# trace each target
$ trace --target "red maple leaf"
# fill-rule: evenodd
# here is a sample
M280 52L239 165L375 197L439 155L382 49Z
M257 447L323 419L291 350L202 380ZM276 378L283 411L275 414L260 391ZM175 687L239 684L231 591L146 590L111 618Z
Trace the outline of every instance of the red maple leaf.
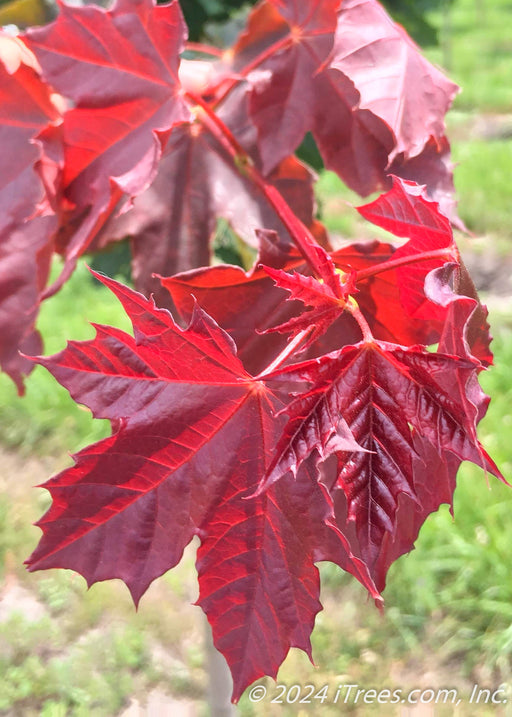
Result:
M396 268L396 278L403 307L411 316L422 318L443 320L445 314L444 310L428 301L424 291L425 278L430 271L450 261L457 261L458 257L449 220L439 212L436 203L423 199L422 188L412 183L394 177L392 189L372 202L357 209L366 219L400 237L407 237L411 240L397 249L393 256L394 260L406 259L403 265ZM410 261L416 255L423 258L418 264ZM427 252L437 252L438 256L428 257Z
M379 590L384 590L388 567L401 555L410 551L414 545L420 529L429 514L436 511L442 503L448 504L453 514L453 496L461 458L448 450L441 450L425 437L414 431L413 438L414 455L412 464L414 479L414 497L401 493L398 497L394 529L384 533L372 571L372 575ZM480 388L476 376L480 367L471 354L467 338L471 331L472 316L479 312L479 304L475 299L454 294L450 286L452 275L460 271L458 266L452 264L433 271L427 279L426 289L431 299L445 305L449 311L439 344L440 351L464 358L476 367L465 380L460 380L464 375L455 377L446 376L446 386L454 395L458 395L470 422L475 424L483 418L487 410L489 399ZM347 500L341 487L332 491L336 521L349 539L354 554L360 555L360 547L356 532L348 522ZM337 474L331 470L330 483L332 488ZM483 467L489 468L487 461Z
M486 308L480 304L475 287L461 259L453 238L453 234L449 220L439 209L437 203L426 200L422 195L422 188L410 182L394 177L392 189L373 202L358 208L359 213L368 220L398 236L410 238L408 242L400 247L389 257L395 265L389 277L386 271L379 271L375 306L384 305L384 286L381 282L389 283L399 294L399 303L411 317L427 320L434 330L446 331L447 307L459 296L466 296L475 302L474 311L470 311L467 338L472 353L487 366L492 362L492 354L489 349L490 339ZM435 279L431 278L429 291L425 287L428 276L445 265L450 274L457 265L454 283L455 293L447 287L446 281L442 282L445 288L434 288ZM461 335L461 327L466 327L466 319L451 326L456 335ZM363 266L358 277L372 277L372 268L366 270ZM385 304L388 315L392 305L388 300ZM430 343L419 339L417 343ZM419 258L418 262L413 261L415 255ZM416 343L413 339L404 343ZM375 312L369 312L375 318Z
M441 139L445 130L444 117L459 88L421 55L418 48L400 25L394 23L377 0L343 0L339 8L336 39L330 66L349 77L360 94L360 108L369 110L388 124L394 135L393 149L388 159L392 161L395 156L402 153L408 158L416 156L422 152L430 137ZM373 67L382 58L382 68L377 77Z
M31 363L17 348L33 353L41 349L33 324L39 301L62 285L81 254L130 235L136 287L157 294L157 303L110 279L101 279L119 298L132 322L134 335L100 325L91 341L71 342L59 355L34 358L96 416L111 420L112 435L74 455L74 464L46 483L53 504L39 522L43 536L28 562L30 570L71 567L92 583L116 577L126 582L136 604L152 581L178 563L187 544L198 536L199 601L233 673L235 702L248 684L265 674L275 676L290 647L299 647L311 657L310 634L320 605L317 561L330 560L355 576L377 601L391 562L412 548L423 522L443 501L451 505L458 466L467 459L504 480L479 442L476 429L489 404L476 379L492 360L487 316L455 247L448 215L455 221L448 142L444 136L444 116L457 88L420 56L416 47L375 0L262 0L249 15L247 28L231 50L212 53L216 62L191 61L178 73L186 32L178 1L157 5L156 0L116 0L111 10L62 6L57 21L16 40L0 36L0 129L7 159L0 189L0 361L21 388L21 375ZM356 242L333 251L316 214L312 173L291 154L310 131L326 164L362 195L387 186L389 191L358 211L405 242ZM219 216L259 257L250 272L224 265L157 277L211 261L210 243ZM53 248L65 256L64 273L45 291ZM68 108L61 114L54 105L54 89Z
M322 459L334 453L338 455L336 486L344 490L348 504L348 520L355 523L362 558L372 570L377 559L385 534L394 535L399 495L404 494L416 501L414 463L417 455L413 440L416 434L431 444L442 459L446 451L460 460L469 460L502 479L500 472L479 443L476 434L477 411L472 400L477 368L475 362L446 354L432 353L421 347L402 347L382 342L365 342L347 347L323 357L275 372L273 376L287 381L309 381L312 385L285 409L290 417L260 491L275 482L288 471L296 472L304 459L315 451ZM357 451L348 451L340 445L352 435L358 445Z
M234 676L235 700L250 682L265 674L274 675L292 645L311 653L309 637L316 614L320 608L318 574L313 561L330 559L356 575L378 599L364 562L351 556L345 537L333 524L334 516L325 492L306 463L297 480L288 480L260 496L250 498L268 467L277 431L284 421L275 416L282 403L264 383L249 376L236 355L233 341L198 306L187 329L178 328L169 313L128 288L106 278L101 279L119 297L133 324L135 338L110 327L98 326L95 340L69 343L66 349L53 357L37 359L69 390L74 399L88 406L96 417L109 418L115 428L112 436L77 453L74 465L46 483L54 503L39 523L44 535L28 563L31 570L65 566L83 574L89 584L117 576L126 582L136 603L153 580L176 564L194 534L202 539L198 554L200 602L212 625L215 643L228 660Z
M336 25L336 13L340 0L308 0L300 3L276 0L257 5L250 15L247 28L233 48L233 72L247 74L252 87L248 109L258 133L258 147L264 173L268 174L283 159L295 150L314 123L316 104L314 77L328 57L333 45ZM257 66L252 76L247 71L256 59Z
M235 99L220 85L221 106L227 123L247 148L255 143L254 133L247 129L252 122L258 133L256 154L261 157L264 171L268 173L283 156L295 150L307 131L312 131L326 167L335 170L350 187L364 196L388 185L387 174L392 163L394 174L426 182L431 198L444 199L447 209L453 190L451 166L446 158L448 145L444 137L444 116L458 88L422 57L418 49L401 27L394 23L376 0L356 0L324 3L311 0L299 4L289 1L260 3L251 13L247 27L232 51L232 71L246 78L252 88L247 106L248 118L240 113L240 87ZM413 161L427 152L429 161ZM413 176L416 169L422 176ZM375 66L383 68L376 74Z
M151 0L118 0L109 12L93 6L76 8L63 4L56 21L46 27L29 30L23 39L41 63L44 78L75 105L64 114L62 128L64 163L62 174L62 191L63 195L60 244L66 258L66 266L56 288L70 275L76 262L113 211L127 197L135 196L145 189L154 178L168 132L176 123L188 120L190 115L180 90L178 74L179 58L187 34L178 1L159 7Z
M19 40L0 33L0 139L2 147L2 172L0 178L0 364L16 383L19 393L23 392L22 376L31 370L32 364L18 354L19 349L29 353L37 353L41 348L41 340L34 326L39 306L40 294L48 279L49 261L56 222L51 213L42 211L45 198L43 182L34 169L41 156L39 145L33 141L48 123L58 123L60 114L52 99L50 88L42 81L36 59Z
M310 297L313 304L323 295L326 301L318 303L317 310L322 312L322 322L315 327L315 339L328 327L327 335L316 346L316 355L359 341L360 331L339 300L340 280L330 263L343 274L355 273L357 302L375 338L405 345L437 343L441 334L447 309L427 296L423 287L429 272L458 257L449 222L433 202L425 200L420 187L396 178L393 187L374 202L358 209L367 219L401 236L409 238L400 248L384 242L361 242L348 245L327 255L318 247L317 252L324 257L324 282L332 275L332 287L317 284L317 298ZM257 334L279 326L294 332L306 328L318 314L304 314L300 302L286 300L283 282L315 282L305 276L311 270L297 252L293 252L273 233L259 232L261 248L258 264L270 265L273 277L281 276L281 283L274 288L265 270L257 267L246 273L234 267L214 267L188 272L163 280L179 313L186 320L191 316L192 294L208 313L234 337L240 354L254 372L258 372L277 355L285 344L278 337L266 335L258 339ZM479 342L479 355L488 356L488 326L480 307L472 319L470 343ZM474 289L466 278L457 289L474 297ZM462 276L468 276L461 268Z
M283 248L290 245L290 238L281 220L259 189L241 172L223 146L200 124L184 124L173 129L162 158L157 176L151 186L134 200L132 209L109 222L95 242L95 247L103 247L111 241L131 237L133 260L133 275L136 288L148 296L153 293L158 306L168 306L169 295L153 275L168 276L200 266L209 266L212 252L211 245L219 217L226 219L236 234L253 249L258 247L257 229L263 226L278 232L282 239ZM306 166L292 156L280 164L268 179L280 192L297 216L319 236L323 234L321 225L314 220L315 205L313 189L314 175Z

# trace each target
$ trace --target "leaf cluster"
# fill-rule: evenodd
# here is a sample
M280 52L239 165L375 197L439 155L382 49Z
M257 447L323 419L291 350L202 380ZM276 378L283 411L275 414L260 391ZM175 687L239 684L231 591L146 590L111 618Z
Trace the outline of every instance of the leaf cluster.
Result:
M229 50L186 44L186 28L178 2L158 6L150 0L118 0L111 9L62 7L56 22L15 39L1 35L2 113L0 123L8 160L0 182L0 329L0 362L23 392L23 376L36 362L46 367L76 400L113 425L111 436L78 452L73 465L44 484L54 501L39 523L44 535L28 562L30 569L73 568L91 583L121 577L137 603L151 582L180 561L185 546L198 535L199 602L211 623L216 646L226 657L234 677L234 700L261 674L274 675L292 645L311 655L310 633L320 606L317 562L329 560L356 577L379 604L389 565L412 547L425 518L443 502L451 505L458 465L466 459L504 480L478 439L476 429L489 404L478 384L478 373L492 362L487 317L454 242L455 205L444 117L457 88L420 55L416 46L376 0L261 0L249 15L246 28ZM96 252L129 236L135 290L97 274L121 302L133 326L133 334L98 324L94 340L72 342L56 356L31 358L42 348L35 324L39 304L60 289L83 254ZM293 154L310 132L324 163L362 196L381 189L381 197L358 209L363 218L393 234L398 240L335 244L315 215L314 173ZM212 240L219 217L226 222L254 261L247 271L229 264L211 266ZM63 273L50 285L48 272L55 252L63 257ZM201 50L205 59L181 60L184 49Z

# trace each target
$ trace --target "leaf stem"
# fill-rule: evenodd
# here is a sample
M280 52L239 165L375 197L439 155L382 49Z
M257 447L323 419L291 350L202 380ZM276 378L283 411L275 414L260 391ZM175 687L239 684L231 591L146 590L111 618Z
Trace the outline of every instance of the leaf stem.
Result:
M207 44L188 41L185 45L185 51L190 51L204 54L209 55L220 58L223 56L224 52L219 48Z
M309 230L293 212L277 188L268 182L254 164L252 159L235 138L231 131L217 115L211 106L198 95L192 92L187 92L184 97L205 111L197 116L200 120L230 154L239 172L250 180L258 187L274 210L285 227L291 238L318 278L324 278L325 269L316 250L319 246L316 240Z
M294 353L297 348L304 340L307 337L314 327L312 325L307 327L297 334L285 347L280 353L255 379L268 378L268 375L274 372L278 368Z
M365 279L393 269L412 264L437 258L446 258L447 261L458 261L458 258L451 247L424 252L409 256L400 257L396 259L391 259L380 263L375 266L356 272L356 283Z
M224 88L221 94L215 98L214 107L216 107L227 97L234 87L239 83L240 79L247 77L248 74L277 52L290 46L294 42L290 33L275 42L264 50L255 58L239 71Z
M185 99L189 100L191 103L201 107L209 121L204 122L204 116L197 114L197 119L210 130L234 159L240 162L245 161L245 157L251 163L253 162L242 147L238 142L231 131L217 115L209 103L204 100L201 96L188 90L185 94Z
M375 339L372 333L369 325L361 311L356 301L352 297L346 302L345 308L355 319L362 333L364 343L374 343Z

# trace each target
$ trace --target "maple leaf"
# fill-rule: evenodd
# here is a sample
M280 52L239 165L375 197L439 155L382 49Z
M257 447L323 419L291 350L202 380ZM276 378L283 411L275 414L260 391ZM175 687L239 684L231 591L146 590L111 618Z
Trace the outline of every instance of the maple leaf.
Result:
M454 165L451 160L450 145L446 137L438 138L430 137L420 154L407 158L402 154L396 155L387 169L389 175L396 176L425 186L428 198L438 203L441 212L450 219L453 226L463 231L468 231L457 213L457 202L455 192L453 174Z
M310 329L307 341L301 346L303 350L325 333L342 312L348 296L337 295L329 286L310 276L305 276L297 271L291 274L281 270L276 270L269 267L263 266L264 271L272 278L277 286L290 292L290 300L298 300L307 306L312 307L310 310L290 319L284 323L271 327L265 331L270 332L291 333L292 338L306 330ZM341 294L341 284L338 276L339 289L337 293Z
M253 123L258 133L258 153L266 173L285 155L294 151L307 131L313 133L326 167L335 170L350 187L363 196L388 186L387 172L391 163L395 173L427 183L432 198L443 199L446 208L453 202L445 192L453 193L452 171L447 155L449 148L444 137L444 116L458 88L426 61L402 28L394 23L376 0L355 0L322 4L311 0L298 5L292 1L260 3L250 15L247 28L232 51L232 72L242 74L252 86L247 109L250 120L240 114L240 95L235 101L220 88L226 121L242 142L254 143L254 137L247 124ZM425 161L413 162L424 153Z
M232 267L215 267L194 271L163 279L177 310L186 321L189 317L193 304L191 294L233 337L243 359L256 374L279 353L285 344L267 335L259 340L255 334L272 330L289 331L294 335L315 323L314 330L305 348L313 344L317 355L357 342L361 333L353 319L343 311L346 294L356 292L358 304L376 339L407 345L436 343L441 335L446 309L425 295L424 282L429 272L453 259L457 255L449 222L439 211L435 203L425 200L418 186L395 177L393 188L374 202L359 208L359 212L369 220L401 236L411 237L409 241L399 248L384 242L354 243L328 254L320 246L315 249L317 261L322 267L322 284L307 274L311 270L297 252L291 251L280 237L270 232L258 232L261 248L257 265L269 265L268 269L254 268L248 273ZM293 288L316 287L316 293L309 296L310 306L316 306L314 312L303 313ZM349 275L356 283L342 288L339 272ZM283 288L292 290L291 300L286 303ZM279 280L277 287L272 287L267 275ZM327 331L320 343L318 338Z
M132 209L109 222L96 240L95 249L127 236L132 237L133 275L137 289L147 295L153 294L158 305L168 307L169 295L153 275L157 274L167 276L209 264L211 259L211 241L216 230L218 217L225 218L238 236L252 248L258 247L257 229L263 226L278 232L284 245L290 246L290 238L280 218L257 187L241 172L225 148L201 124L180 125L172 130L156 178L148 189L134 200ZM269 182L279 190L296 214L305 224L320 232L314 221L315 204L313 189L314 175L306 166L293 157L289 157L280 164L269 178Z
M391 244L377 242L351 245L331 254L334 264L343 271L355 270L357 275L357 300L375 338L405 345L437 343L445 327L448 302L435 297L435 292L425 290L425 285L430 274L444 267L457 267L455 279L456 295L468 296L476 301L476 308L469 321L467 336L472 353L486 365L492 364L492 354L489 349L490 339L486 308L479 301L475 287L462 261L454 241L450 221L441 211L437 202L428 201L423 195L422 188L411 182L393 176L393 187L373 202L357 208L360 214L368 220L400 237L409 237L409 241L398 248ZM455 331L460 333L460 327L465 326L463 321Z
M179 562L184 548L196 534L202 539L198 554L200 602L212 625L215 643L227 658L233 673L235 701L250 682L265 674L274 675L292 645L311 653L309 637L319 605L318 573L313 561L331 559L358 577L375 598L379 598L364 562L352 556L346 539L333 523L334 517L327 497L306 462L298 480L284 481L263 495L250 498L268 465L277 431L284 421L275 416L282 403L263 382L250 377L236 355L233 341L198 306L187 329L178 328L168 311L158 308L145 297L111 280L100 279L118 296L133 323L134 337L111 327L97 326L94 340L69 343L65 350L50 358L36 358L67 388L75 400L88 406L96 417L111 419L113 435L77 453L74 464L45 484L54 501L39 523L44 535L28 562L30 570L64 567L80 572L89 584L118 576L126 583L136 603L152 581Z
M273 484L288 470L297 471L302 461L313 451L326 456L336 451L339 460L336 485L344 491L348 502L348 521L354 521L362 557L371 570L378 556L385 533L395 533L397 502L401 493L416 501L413 461L416 455L414 434L429 441L441 456L447 451L460 460L469 460L502 479L500 472L479 443L476 434L476 410L471 398L476 370L475 363L446 354L431 354L421 347L402 347L382 342L365 342L352 346L347 346L324 357L278 370L273 376L286 380L310 381L312 385L285 409L291 418L260 490ZM329 448L329 442L338 429L341 417L362 451L348 452Z
M333 45L336 22L336 12L341 0L310 0L300 3L275 1L261 3L251 13L246 30L239 39L232 51L234 72L238 72L272 45L276 50L266 54L266 59L258 62L258 71L254 79L249 105L250 114L258 132L258 146L264 173L268 174L281 160L294 151L313 124L316 105L315 89L313 79L328 57ZM260 79L262 71L268 75Z
M302 304L298 301L288 299L286 291L275 284L264 266L271 264L270 272L275 267L282 267L284 271L306 272L308 268L303 258L296 252L287 250L286 242L281 242L275 232L259 231L260 251L255 265L248 273L235 266L221 265L195 270L160 279L169 292L175 309L185 322L189 320L193 309L193 296L202 308L213 317L234 339L245 366L255 375L260 373L286 346L288 339L272 329L281 324L285 325L294 320L301 321ZM359 328L350 316L340 313L341 303L336 299L326 308L330 318L338 317L320 345L316 336L314 347L316 353L323 352L339 347L341 338L348 343L356 342L360 337ZM308 317L304 325L311 325Z
M394 529L384 533L372 571L372 575L379 590L384 590L388 567L399 557L413 548L420 529L429 514L436 511L442 503L447 504L453 515L453 496L461 458L448 450L440 450L429 439L413 431L413 444L414 452L412 465L415 497L402 493L398 496ZM447 375L445 385L451 393L459 395L459 400L471 422L476 425L485 415L490 400L483 392L477 381L478 362L472 357L467 339L471 334L472 317L478 314L479 303L473 298L455 294L450 286L452 275L461 271L459 266L451 264L435 270L426 278L426 291L430 298L447 307L448 311L445 324L439 344L439 351L461 357L472 363L475 368L463 382L464 374L458 376L455 382L452 376ZM355 556L360 554L359 539L347 520L347 501L343 490L335 487L337 472L331 470L331 475L328 479L332 492L336 523L348 538ZM483 467L490 468L488 462ZM504 480L499 473L500 480Z
M449 220L439 211L436 203L426 200L422 195L422 186L394 177L392 189L372 202L358 208L359 213L368 220L400 237L409 237L410 241L397 249L393 256L394 262L404 259L409 260L396 268L396 278L403 307L412 317L443 320L445 316L444 309L429 302L424 290L425 278L429 272L450 261L458 261L458 252L455 245ZM416 254L421 258L421 262L415 263L411 261ZM425 254L436 251L437 256L429 257Z
M34 170L41 156L39 145L33 141L48 124L59 122L60 114L53 100L50 89L42 82L37 61L30 51L18 40L0 32L0 137L3 159L0 180L0 364L16 383L19 393L23 393L22 376L31 370L32 364L19 354L20 349L28 353L37 353L41 348L41 338L34 328L41 292L47 281L53 234L57 222L49 211L43 212L39 209L44 205L45 191L42 179Z
M397 154L403 153L406 158L417 156L422 152L430 137L442 139L445 130L444 117L459 88L421 55L418 48L401 26L393 22L380 3L375 0L343 0L339 10L336 39L330 66L346 75L354 84L360 95L360 108L369 110L388 124L394 135L394 145L388 159L390 163ZM380 71L375 73L375 66L378 62Z
M67 264L54 290L70 275L76 262L110 215L126 197L133 197L145 189L154 178L168 131L177 123L190 119L190 113L181 95L178 75L179 57L187 33L177 0L160 8L151 0L118 0L109 12L93 6L77 8L63 4L55 22L43 28L29 30L23 38L42 66L44 78L75 105L64 114L62 128L64 163L62 176L61 241Z
M375 0L344 0L339 9L335 42L328 70L325 74L332 89L323 88L331 110L343 104L343 95L351 97L347 86L352 83L358 98L352 98L353 129L347 142L338 142L333 152L332 144L336 129L333 121L317 129L317 142L324 150L326 166L334 170L354 189L363 195L389 186L388 174L395 174L426 185L429 198L441 202L443 210L458 224L462 225L455 212L453 176L449 144L444 136L445 129L444 118L459 88L424 58L400 25L393 22L380 3ZM365 156L367 160L362 167L357 156ZM374 72L377 64L380 72Z

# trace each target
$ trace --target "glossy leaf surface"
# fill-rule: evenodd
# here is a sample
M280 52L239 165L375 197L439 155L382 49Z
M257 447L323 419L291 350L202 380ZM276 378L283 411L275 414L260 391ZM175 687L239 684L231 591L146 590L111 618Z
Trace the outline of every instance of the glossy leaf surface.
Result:
M96 417L110 419L116 428L112 436L77 453L74 465L45 484L53 499L52 507L39 522L44 537L28 562L31 570L67 566L82 573L89 584L114 577L124 579L136 603L153 580L179 562L184 548L196 534L201 538L198 560L200 602L212 625L215 643L229 661L235 681L234 698L238 697L248 684L264 674L275 674L291 645L311 653L309 637L319 605L318 573L312 562L329 558L353 573L378 597L363 561L353 558L343 535L328 522L332 509L314 475L303 471L299 481L289 481L264 495L250 498L268 465L276 432L282 423L274 415L281 402L263 382L252 379L237 358L232 340L198 307L185 331L178 328L167 310L157 309L151 301L111 280L103 279L119 298L132 321L135 338L113 328L98 326L95 340L69 343L67 349L53 357L37 359L69 390L74 399L88 406Z
M406 348L379 342L365 342L282 371L279 378L311 381L312 387L295 399L286 410L290 419L262 487L271 485L289 470L296 472L305 458L315 451L323 460L334 452L339 456L336 486L344 490L348 505L347 521L354 521L362 557L372 570L387 532L393 537L396 529L396 512L400 494L417 501L415 488L416 434L434 448L440 460L448 453L460 461L469 460L501 478L501 474L478 442L476 435L476 408L470 397L477 367L468 360L440 353L433 354L417 347ZM351 434L358 445L355 451L342 447Z
M76 261L123 198L136 196L154 179L167 133L175 124L190 119L190 114L181 96L178 74L179 57L187 33L177 1L162 7L155 6L151 0L118 0L108 13L97 7L74 8L64 4L56 21L46 27L28 31L25 40L40 62L45 79L61 93L72 100L74 106L64 114L62 129L64 160L61 189L66 202L62 206L60 245L67 261L62 281L70 274Z
M18 348L28 353L38 352L42 345L38 332L34 330L34 323L38 312L40 295L48 276L49 262L56 223L52 216L42 216L45 194L42 178L36 172L36 165L41 159L40 147L34 140L48 123L58 123L61 115L52 99L51 89L41 80L39 67L35 58L20 41L0 33L0 140L2 148L2 171L0 175L0 366L15 380L19 393L23 392L22 376L31 370L31 364L19 355Z

